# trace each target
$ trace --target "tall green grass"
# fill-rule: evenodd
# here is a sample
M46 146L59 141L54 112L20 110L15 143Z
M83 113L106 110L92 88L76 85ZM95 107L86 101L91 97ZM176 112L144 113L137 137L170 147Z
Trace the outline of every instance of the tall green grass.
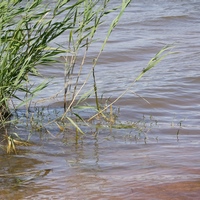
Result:
M43 5L43 0L29 1L24 6L24 2L20 0L6 0L0 3L0 63L0 117L4 118L10 115L9 102L12 98L16 98L22 100L17 96L16 92L20 91L32 95L46 86L45 82L33 89L31 85L29 85L29 75L39 76L36 66L43 64L49 64L55 61L54 57L61 53L66 52L66 50L53 46L55 47L50 46L51 42L65 31L73 28L73 19L76 11L76 7L84 1L78 1L68 7L69 1L66 0L62 1L58 1L52 11L47 5Z
M97 64L99 58L104 49L107 42L112 32L117 25L119 21L127 6L130 4L131 0L124 0L119 3L117 7L112 7L112 1L108 0L100 1L94 1L86 0L80 9L77 13L81 13L82 14L76 17L75 24L75 28L70 31L69 37L69 41L68 46L71 51L69 53L66 57L65 76L64 106L65 113L62 118L63 120L66 115L79 95L82 89L86 84L89 78L92 76L94 84L93 85L93 90L95 98L97 111L100 111L100 106L98 101L99 97L97 91L97 87L95 77L95 68ZM77 85L78 85L84 63L87 56L88 49L89 49L91 44L94 42L94 38L95 34L103 23L106 21L106 17L112 12L115 12L114 18L107 27L107 33L103 39L102 45L99 50L99 52L96 57L93 61L93 65L89 71L88 69L88 74L82 86L78 89ZM72 86L69 81L74 70L77 59L78 54L81 48L82 51L84 48L84 54L82 58L78 75L76 78L75 84L72 89ZM88 93L82 95L78 101L79 103L82 99L86 100ZM68 94L70 90L73 90L71 98Z
M78 85L84 63L87 56L88 49L93 42L94 42L94 38L95 34L103 23L106 21L106 16L115 11L117 11L116 16L108 27L107 35L103 41L102 46L99 51L99 53L93 62L94 64L92 68L88 73L88 78L84 81L87 82L89 77L92 75L94 80L94 90L96 101L96 106L99 111L98 98L95 79L95 73L94 69L97 63L97 61L101 54L111 34L115 27L118 23L120 18L125 10L125 9L129 4L132 0L124 0L119 3L117 7L112 7L112 1L108 0L98 1L85 0L83 4L80 4L77 8L76 14L74 20L74 28L70 32L68 41L68 45L69 53L66 57L65 76L65 80L64 103L64 109L66 114L70 109L80 90L77 90L77 85ZM72 97L66 96L71 88L71 84L69 84L69 80L70 80L74 70L75 65L79 51L84 49L84 54L82 58L78 75L76 78L76 83L73 88ZM70 102L69 106L66 102Z
M125 8L130 2L132 0L124 0L118 5L120 7L112 8L110 0L94 0L79 0L75 1L65 0L59 0L55 3L49 2L49 5L42 0L27 1L17 0L5 0L0 3L0 36L0 118L4 119L10 116L10 101L14 98L18 99L24 102L24 98L22 99L19 97L18 92L23 92L25 97L33 95L47 86L47 82L44 82L36 87L33 87L29 82L29 75L38 76L40 75L37 70L37 65L42 65L49 64L56 61L55 57L62 53L70 53L70 59L66 56L64 96L64 106L66 111L68 107L67 103L67 92L72 87L68 83L70 77L73 72L78 52L81 48L85 48L87 53L88 46L93 42L94 35L97 31L99 26L103 23L104 17L111 12L121 9L116 19L110 27L104 45L113 29L116 25ZM68 48L62 48L53 44L54 40L62 34L68 34ZM77 77L72 99L74 99L76 95L76 87L79 80L80 74ZM85 52L80 68L80 73L86 57L86 53Z
M5 0L0 3L0 122L8 120L11 115L11 107L12 99L15 98L22 102L19 106L30 101L36 93L42 90L49 84L45 80L41 84L34 86L29 81L29 76L43 76L37 71L37 66L42 65L49 65L57 61L58 55L65 55L64 82L64 105L64 113L61 118L61 121L68 120L69 123L76 128L77 132L84 133L81 129L70 115L68 115L76 99L78 103L85 100L93 92L96 102L96 114L86 121L89 122L100 114L104 119L109 120L113 123L113 116L112 105L131 89L134 83L140 79L147 71L151 69L166 56L171 47L165 47L150 60L147 67L143 69L141 73L120 96L104 108L100 106L95 74L95 68L109 38L131 0L124 0L120 1L117 7L112 7L112 0L60 0L53 2L45 3L48 1L38 0L23 1L21 0ZM107 28L107 33L97 54L83 84L78 88L83 68L90 46L95 40L95 35L98 31L101 25L106 21L106 16L115 11L115 17ZM93 91L86 93L79 97L82 90L91 76L93 79ZM67 47L63 47L55 44L55 39L62 35L66 37ZM72 77L75 67L79 67L78 74L75 78L75 84L71 85L70 81ZM75 65L80 51L84 52L79 66ZM110 119L104 115L104 111L110 108ZM8 143L13 146L13 140L8 136ZM72 113L77 117L85 122L77 113ZM63 131L65 127L61 127L56 120L56 123ZM21 97L18 92L24 93L24 98Z
M58 55L65 54L64 89L64 108L65 112L61 119L67 119L70 124L76 128L77 133L83 133L72 117L66 115L71 108L73 103L93 72L94 86L94 91L96 99L97 110L100 110L98 106L98 98L94 70L98 59L105 46L110 35L117 24L121 16L131 0L122 0L117 7L112 7L112 1L108 0L59 0L51 2L40 0L32 0L28 1L18 0L5 0L0 2L0 121L3 128L6 121L9 121L11 114L11 104L16 107L12 101L15 98L21 101L17 107L31 101L35 94L43 89L49 84L47 80L38 85L31 84L29 80L30 76L43 76L37 71L37 66L42 65L49 65L57 61ZM94 37L97 32L100 25L104 23L107 17L111 12L116 12L116 17L108 28L108 32L92 68L88 73L88 77L85 81L81 88L77 89L83 66L87 55L88 49L94 41ZM76 82L74 86L68 83L73 73L78 54L81 49L85 52L79 67L79 72L76 78ZM5 138L7 142L7 152L16 152L15 145L23 144L11 136L5 127ZM65 35L68 42L68 47L62 47L54 43L60 35ZM69 91L73 91L70 99L67 95ZM82 96L78 102L86 98ZM75 115L82 119L81 116ZM70 102L69 106L66 102Z
M1 11L0 20L0 117L4 118L10 115L9 102L13 97L22 100L16 93L18 91L24 92L24 94L33 94L45 87L47 83L43 83L32 90L30 85L28 84L30 74L36 76L40 75L35 67L42 64L48 64L54 61L53 57L63 52L60 48L50 48L49 44L57 37L72 26L71 18L74 12L73 8L65 8L64 10L65 4L69 1L59 1L53 10L53 14L48 14L52 11L46 7L42 7L42 0L30 1L25 5L21 0L6 0L0 3L0 13ZM56 22L54 19L67 10L68 9L68 13L60 22Z

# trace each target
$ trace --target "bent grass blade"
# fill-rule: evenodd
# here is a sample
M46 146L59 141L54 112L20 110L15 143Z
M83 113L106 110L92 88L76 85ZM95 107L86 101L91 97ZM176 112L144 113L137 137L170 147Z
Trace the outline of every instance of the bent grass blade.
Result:
M88 122L95 118L96 117L100 114L102 113L115 103L121 98L129 91L130 91L132 87L135 83L136 81L140 80L143 75L148 71L154 67L162 60L168 55L171 54L175 53L170 50L174 47L172 45L168 45L164 47L149 61L149 62L146 68L142 70L142 72L138 75L140 76L136 77L134 81L129 85L125 91L120 94L122 95L120 95L112 102L103 109L96 114L89 118L88 121Z

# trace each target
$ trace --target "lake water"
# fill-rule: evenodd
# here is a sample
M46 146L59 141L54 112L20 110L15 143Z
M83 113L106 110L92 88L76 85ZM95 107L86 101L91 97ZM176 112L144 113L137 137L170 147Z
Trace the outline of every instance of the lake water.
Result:
M139 129L120 129L95 126L89 127L83 126L85 134L77 143L73 131L67 131L60 133L58 127L54 125L45 126L50 133L43 134L31 132L27 129L24 121L17 125L17 129L10 129L26 139L29 135L35 145L21 148L17 155L8 155L1 151L0 160L1 164L0 173L0 199L103 199L130 199L139 200L147 199L158 200L162 199L166 200L173 199L190 200L199 199L200 193L200 161L199 157L200 147L200 96L199 92L200 76L199 68L200 58L200 1L196 0L147 0L141 0L130 4L111 36L96 66L96 79L99 95L106 99L114 100L127 88L147 65L148 61L165 45L173 44L175 53L168 56L154 68L145 74L140 81L134 84L131 89L114 105L114 109L120 109L118 120L122 123L137 122ZM63 64L54 66L41 67L40 71L48 77L54 77L50 86L41 93L34 101L38 105L42 103L49 106L44 111L50 118L58 112L62 113L62 92L53 98L49 98L63 89ZM80 83L84 81L93 60L97 55L106 31L106 24L97 32L99 40L93 44L89 52ZM85 92L92 88L92 77L83 90ZM65 45L66 35L62 35L58 42ZM83 116L87 118L92 114L84 111ZM93 96L87 101L93 104ZM49 100L38 101L45 97ZM106 23L114 16L111 15ZM39 78L33 81L40 82Z

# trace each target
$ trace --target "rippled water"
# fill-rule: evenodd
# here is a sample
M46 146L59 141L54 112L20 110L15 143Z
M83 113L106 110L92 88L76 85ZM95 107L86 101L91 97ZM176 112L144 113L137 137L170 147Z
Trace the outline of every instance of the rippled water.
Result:
M123 16L119 25L113 33L105 49L100 58L96 68L96 78L99 95L103 94L104 98L109 98L113 100L121 94L147 64L150 59L166 44L174 44L176 54L170 55L149 72L138 82L133 87L131 91L124 96L114 106L120 108L119 119L123 122L130 121L139 122L140 131L132 129L111 129L102 128L96 129L83 127L87 134L76 144L73 132L59 133L58 127L47 127L54 136L34 134L31 137L35 145L21 149L18 155L6 155L2 153L0 157L1 166L0 175L0 199L142 199L199 199L200 193L200 162L199 158L200 146L200 108L199 104L200 100L199 90L200 76L199 70L200 56L200 2L194 0L160 1L154 0L142 1L132 2ZM40 70L47 75L55 77L50 87L41 94L40 98L48 98L47 94L53 95L63 88L63 66L58 64L56 68L51 66L44 67ZM93 59L97 55L101 40L92 46L88 54L88 58L82 73L86 75ZM60 93L57 98L48 100L50 116L54 115L54 108L61 112L62 98ZM18 133L28 134L23 125L18 128ZM106 34L104 25L98 33L99 38ZM93 87L91 79L84 90L86 91ZM65 36L59 40L64 44Z

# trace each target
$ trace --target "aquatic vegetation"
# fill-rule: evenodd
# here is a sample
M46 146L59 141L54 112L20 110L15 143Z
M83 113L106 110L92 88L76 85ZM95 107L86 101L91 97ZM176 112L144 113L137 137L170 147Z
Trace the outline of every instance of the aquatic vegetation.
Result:
M66 57L65 78L65 90L64 94L65 102L64 106L66 111L66 94L69 88L67 82L73 70L78 51L85 46L87 50L89 45L93 42L93 38L99 26L103 23L102 18L111 12L121 8L121 10L115 22L109 30L107 38L110 34L117 23L118 18L121 16L124 10L131 1L123 1L121 7L109 9L107 7L109 0L105 0L102 5L97 1L88 1L79 0L75 2L72 2L68 0L62 1L58 1L53 8L47 5L41 0L27 2L24 6L20 0L15 0L11 1L4 1L0 3L1 15L0 19L1 25L0 30L1 34L0 43L0 63L1 67L0 80L0 102L1 118L7 118L10 114L10 108L9 101L13 98L21 99L23 103L30 101L34 94L46 87L48 82L46 81L37 86L31 85L29 81L29 76L43 76L38 73L36 66L40 65L51 64L52 62L56 62L55 57L62 53L69 53L72 61L68 62L68 57ZM65 33L69 34L68 40L69 44L68 49L53 45L54 39ZM23 92L26 100L22 99L17 95L17 91ZM84 63L85 57L83 57L82 66ZM74 94L75 96L76 85L74 88ZM77 84L78 82L79 76L77 76ZM105 47L106 40L104 44Z
M20 0L7 0L0 3L1 16L0 17L0 67L0 117L1 125L6 131L6 124L11 123L10 119L12 112L18 109L21 105L26 105L27 109L26 116L30 123L32 129L39 131L45 130L46 132L50 133L46 126L53 123L62 131L69 128L69 124L75 128L77 137L78 138L79 133L84 134L84 132L81 128L80 122L89 127L93 120L99 120L106 123L109 128L135 128L135 123L122 123L117 121L117 114L113 112L113 105L125 94L130 90L134 83L140 79L146 72L152 68L166 56L170 53L171 46L166 46L151 59L147 66L136 79L132 81L122 94L118 96L115 100L104 105L101 104L98 94L98 87L96 83L95 70L99 58L105 47L112 32L117 25L123 13L132 0L124 0L116 7L112 7L112 3L108 0L101 1L81 0L74 1L66 0L60 0L50 6L41 0L29 1L25 4ZM30 76L44 76L38 72L37 66L42 65L49 65L58 61L60 54L65 59L63 92L64 104L63 102L64 113L56 118L42 122L41 117L43 114L39 116L39 121L34 115L28 112L31 101L37 93L47 87L49 80L44 80L41 84L37 85L29 81ZM90 45L95 41L94 37L100 26L104 23L106 16L113 12L116 13L114 18L108 26L106 35L102 43L102 45L91 67L83 84L78 87L82 72ZM14 139L7 133L5 133L7 142L7 153L12 151L16 153L16 145L21 143ZM77 76L75 78L75 84L71 84L72 75L75 69L78 55L81 50L83 52ZM86 120L77 112L73 110L78 109L91 109L95 112ZM93 89L86 93L80 96L81 91L88 81L89 77L93 77ZM54 40L62 35L66 35L68 43L66 47L57 45ZM95 106L87 104L81 105L82 103L87 101L91 94L95 96ZM21 101L20 105L13 105L13 97ZM25 95L23 99L19 94L19 92Z
M64 95L65 101L64 106L66 112L71 106L66 107L66 95L68 90L71 86L67 85L68 80L73 70L78 50L86 46L86 50L93 41L93 38L98 28L103 22L103 17L116 10L120 10L117 17L109 29L107 37L103 45L104 46L113 29L117 24L120 17L131 0L124 1L116 8L108 7L109 0L100 1L82 0L73 1L67 0L60 0L50 5L41 0L29 1L25 3L20 0L7 0L0 3L1 16L0 17L0 64L1 68L0 75L0 116L2 127L9 120L12 113L10 108L12 107L16 109L22 105L28 104L35 94L46 87L48 84L48 79L38 85L31 84L29 81L29 76L42 76L37 69L37 65L49 65L52 63L57 62L55 57L63 53L69 53L73 56L69 64L66 57L65 78L65 90ZM59 46L55 44L54 40L62 34L69 34L68 40L69 44L68 49ZM20 99L22 103L16 106L12 101L13 98ZM22 98L18 95L18 91L24 93L24 98ZM67 119L79 129L71 118L67 117ZM74 88L73 99L76 95L76 85ZM84 57L81 65L83 65L85 57ZM77 84L79 79L77 75Z
M60 15L64 11L63 6L67 3L62 3L59 1L53 12L53 15L47 19L45 18L50 11L48 8L41 10L41 5L42 1L38 0L33 2L28 2L26 5L22 4L20 0L4 1L0 3L1 15L0 19L1 23L0 32L1 32L0 43L0 64L1 68L0 77L0 116L2 120L10 116L10 107L9 102L13 97L21 100L23 102L31 100L26 98L29 93L32 96L46 86L47 82L45 81L41 84L35 87L29 84L29 75L35 76L39 76L36 66L49 63L54 62L53 56L57 55L65 51L58 48L54 48L48 45L52 41L70 27L72 22L70 24L69 20L73 13L70 8L69 14L59 23L55 22L55 17ZM23 92L26 100L20 98L16 93L18 91Z
M43 170L31 171L18 173L4 174L0 174L0 178L8 178L13 179L12 186L12 188L14 188L27 183L32 180L37 179L39 177L44 177L49 174L52 170L53 169L45 169Z

